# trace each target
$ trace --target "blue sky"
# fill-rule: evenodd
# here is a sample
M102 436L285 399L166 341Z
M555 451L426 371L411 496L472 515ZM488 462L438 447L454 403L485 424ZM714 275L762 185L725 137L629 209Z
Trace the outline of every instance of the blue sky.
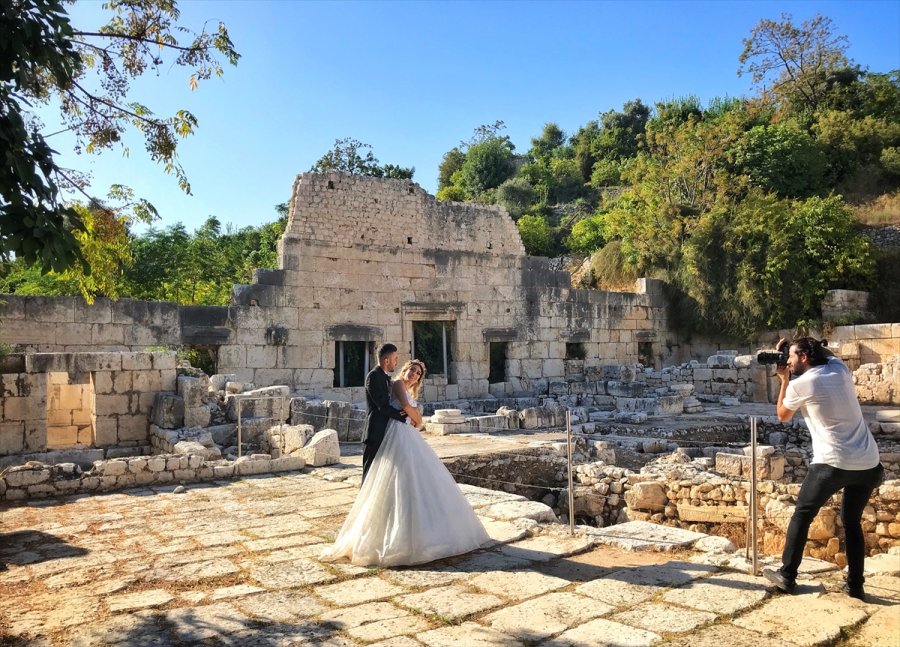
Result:
M211 214L238 228L275 220L274 205L289 199L295 175L308 170L339 138L352 137L369 144L381 162L416 167L414 180L434 194L438 167L444 153L470 136L477 126L503 120L517 151L525 153L546 122L554 121L569 135L597 115L638 97L646 103L693 94L705 102L716 96L751 94L750 78L736 76L743 41L761 18L778 19L782 11L792 14L795 25L819 12L831 18L837 31L850 39L849 58L878 73L900 68L900 0L833 2L632 1L628 2L306 2L287 0L181 0L181 24L198 32L206 21L224 21L242 58L237 67L226 67L224 76L189 90L187 70L167 65L135 83L132 97L164 116L184 107L200 119L196 134L181 142L179 157L192 185L193 196L182 194L174 178L146 158L140 138L126 140L132 151L126 159L118 148L96 155L73 155L71 138L64 134L49 139L64 165L93 172L94 192L102 195L111 183L127 184L160 209L158 228L181 222L193 230ZM80 0L68 10L77 29L96 30L105 14L98 0ZM58 119L45 111L46 132L58 130Z

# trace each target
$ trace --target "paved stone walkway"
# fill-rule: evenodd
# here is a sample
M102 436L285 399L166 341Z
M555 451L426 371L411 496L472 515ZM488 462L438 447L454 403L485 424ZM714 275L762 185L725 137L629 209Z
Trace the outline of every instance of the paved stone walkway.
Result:
M102 645L232 645L246 647L375 645L379 647L598 646L678 645L684 647L793 647L811 645L900 645L900 580L890 559L879 561L896 574L868 577L869 604L835 593L841 575L833 570L805 577L797 596L774 595L763 579L723 567L729 557L680 549L677 553L623 551L607 536L582 532L570 538L567 527L533 520L540 515L509 495L468 487L464 488L496 543L470 554L415 568L384 570L318 563L316 556L333 538L358 490L359 468L349 466L191 486L181 495L170 488L137 489L111 495L74 497L0 509L0 645L96 647Z

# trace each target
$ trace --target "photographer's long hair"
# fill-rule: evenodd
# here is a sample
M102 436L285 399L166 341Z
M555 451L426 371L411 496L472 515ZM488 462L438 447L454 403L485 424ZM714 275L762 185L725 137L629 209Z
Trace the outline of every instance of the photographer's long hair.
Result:
M810 366L818 366L826 364L830 356L824 352L828 342L824 339L820 341L812 337L800 337L792 340L791 345L796 347L796 353L803 353L807 355Z

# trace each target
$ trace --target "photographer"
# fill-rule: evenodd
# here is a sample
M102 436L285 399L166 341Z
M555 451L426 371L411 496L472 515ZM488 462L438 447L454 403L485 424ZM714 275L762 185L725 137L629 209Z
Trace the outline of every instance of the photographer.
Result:
M861 522L862 513L872 492L884 479L877 445L864 420L849 369L824 346L826 342L803 336L791 341L786 362L777 365L776 372L781 381L777 404L777 415L782 422L788 422L799 408L811 433L813 455L807 475L802 484L794 512L788 527L781 568L777 570L764 570L763 575L781 590L789 593L793 592L810 525L819 510L830 497L842 489L841 518L844 526L848 569L846 591L851 597L863 599L865 545ZM776 347L783 352L787 343L783 338Z

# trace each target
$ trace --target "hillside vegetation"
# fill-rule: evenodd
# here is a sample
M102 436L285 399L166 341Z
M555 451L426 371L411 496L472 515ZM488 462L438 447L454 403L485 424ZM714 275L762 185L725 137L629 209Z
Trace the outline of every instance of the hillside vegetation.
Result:
M895 255L876 248L858 232L857 224L900 224L900 69L884 73L870 72L846 58L847 39L834 33L830 19L819 16L796 27L785 15L780 22L762 20L745 41L737 72L751 76L758 93L746 98L717 98L704 105L694 96L663 100L650 107L639 98L603 113L568 136L556 123L547 123L524 155L518 155L501 122L478 128L470 140L447 152L440 167L438 199L503 204L516 220L527 251L537 255L594 255L590 282L597 288L616 289L642 275L665 279L684 328L747 339L760 330L816 323L826 289L868 289L884 295L900 270ZM880 316L900 321L900 306L895 302L877 304Z

